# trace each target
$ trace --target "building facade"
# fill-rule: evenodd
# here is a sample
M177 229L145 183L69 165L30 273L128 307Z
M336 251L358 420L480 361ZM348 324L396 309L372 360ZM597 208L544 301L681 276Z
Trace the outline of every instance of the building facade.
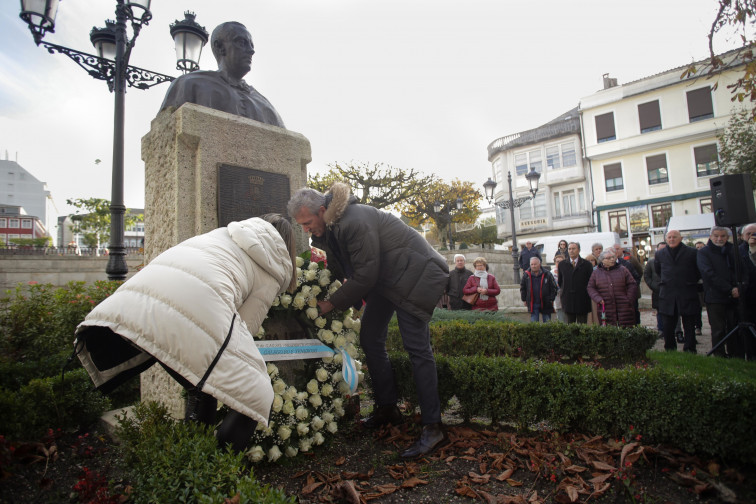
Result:
M27 215L37 217L45 229L50 229L50 225L56 223L49 220L56 218L50 192L46 183L40 181L16 162L9 160L6 153L6 160L0 160L0 204L21 207L25 210Z
M529 185L525 176L533 167L540 175L538 192L535 197L514 210L515 227L519 243L557 234L567 235L588 232L593 228L590 209L590 177L583 160L583 155L579 113L577 106L546 124L534 129L517 133L497 139L488 145L488 157L493 169L493 178L497 183L494 197L496 201L509 201L508 174L512 177L513 199L530 196ZM500 238L512 237L511 210L496 207L496 220Z
M27 239L42 238L47 236L47 231L40 219L36 216L28 215L23 207L17 206L0 204L0 246L5 246L13 243L20 239Z
M616 231L628 245L636 246L639 251L650 251L654 243L662 242L670 217L711 213L710 179L719 174L718 137L724 130L734 110L728 85L736 81L743 69L732 52L721 56L727 64L724 71L710 78L706 64L697 63L698 72L681 79L685 66L621 85L604 75L604 89L580 100L579 108L586 161L593 183L592 205L598 231Z

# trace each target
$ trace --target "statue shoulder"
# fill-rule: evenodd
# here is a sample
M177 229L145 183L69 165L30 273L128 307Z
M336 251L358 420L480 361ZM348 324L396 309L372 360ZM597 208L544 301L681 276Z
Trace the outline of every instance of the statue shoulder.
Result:
M164 101L160 108L162 110L171 106L177 108L187 102L196 103L201 105L205 105L202 97L210 90L216 91L227 87L220 75L219 71L211 71L196 71L181 76L174 80L167 91Z

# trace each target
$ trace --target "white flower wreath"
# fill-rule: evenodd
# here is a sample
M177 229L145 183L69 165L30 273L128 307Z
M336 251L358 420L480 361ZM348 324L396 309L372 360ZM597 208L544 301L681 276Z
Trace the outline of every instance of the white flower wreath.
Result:
M346 311L334 310L322 317L319 313L316 302L326 299L341 286L341 282L330 279L330 271L326 269L322 257L308 251L297 257L297 290L293 294L285 293L277 297L268 313L268 317L255 337L264 340L266 323L273 318L288 317L296 318L310 337L318 339L336 352L333 356L315 360L306 360L306 369L311 373L303 391L285 382L275 364L269 362L266 367L274 389L274 398L267 428L259 425L252 438L253 446L246 454L252 462L258 462L266 458L273 463L283 455L294 457L300 452L308 452L315 446L322 444L338 431L338 420L345 415L344 402L352 391L342 375L342 348L354 362L358 382L362 381L361 363L356 359L358 352L356 345L361 321L354 319L352 309Z

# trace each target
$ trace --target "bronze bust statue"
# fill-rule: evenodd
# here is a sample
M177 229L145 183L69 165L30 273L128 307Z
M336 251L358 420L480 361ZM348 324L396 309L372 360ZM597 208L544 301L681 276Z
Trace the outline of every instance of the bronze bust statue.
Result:
M250 70L254 47L250 33L245 26L237 22L225 22L215 28L211 36L211 47L218 64L218 71L198 71L181 76L171 83L160 110L170 107L177 108L187 102L193 103L280 127L285 128L283 121L273 106L266 98L245 82L243 78Z

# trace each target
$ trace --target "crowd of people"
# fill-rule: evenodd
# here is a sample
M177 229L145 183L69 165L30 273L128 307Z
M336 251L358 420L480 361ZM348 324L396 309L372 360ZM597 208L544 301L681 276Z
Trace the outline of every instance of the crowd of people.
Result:
M582 257L580 243L561 240L553 259L554 265L550 271L542 264L541 253L528 240L520 255L519 264L523 271L520 286L520 296L529 313L531 322L549 322L554 315L559 322L631 327L640 324L641 281L651 290L652 307L657 313L656 327L664 341L665 350L674 350L682 343L684 351L696 352L697 336L701 336L702 309L705 305L712 336L712 347L715 355L753 359L756 355L756 333L748 329L736 332L726 338L741 322L756 323L756 223L743 227L739 239L732 243L728 228L715 226L710 231L708 242L699 241L693 246L684 245L680 231L668 230L664 242L657 244L654 256L643 266L636 255L617 244L605 250L601 243L592 244L590 253ZM465 256L455 255L455 268L450 271L446 291L449 309L497 310L496 296L501 292L496 280L488 271L486 260L480 256L474 262L475 272L465 268ZM467 304L462 297L472 294L479 294L473 305ZM738 309L741 296L744 302L742 314Z

